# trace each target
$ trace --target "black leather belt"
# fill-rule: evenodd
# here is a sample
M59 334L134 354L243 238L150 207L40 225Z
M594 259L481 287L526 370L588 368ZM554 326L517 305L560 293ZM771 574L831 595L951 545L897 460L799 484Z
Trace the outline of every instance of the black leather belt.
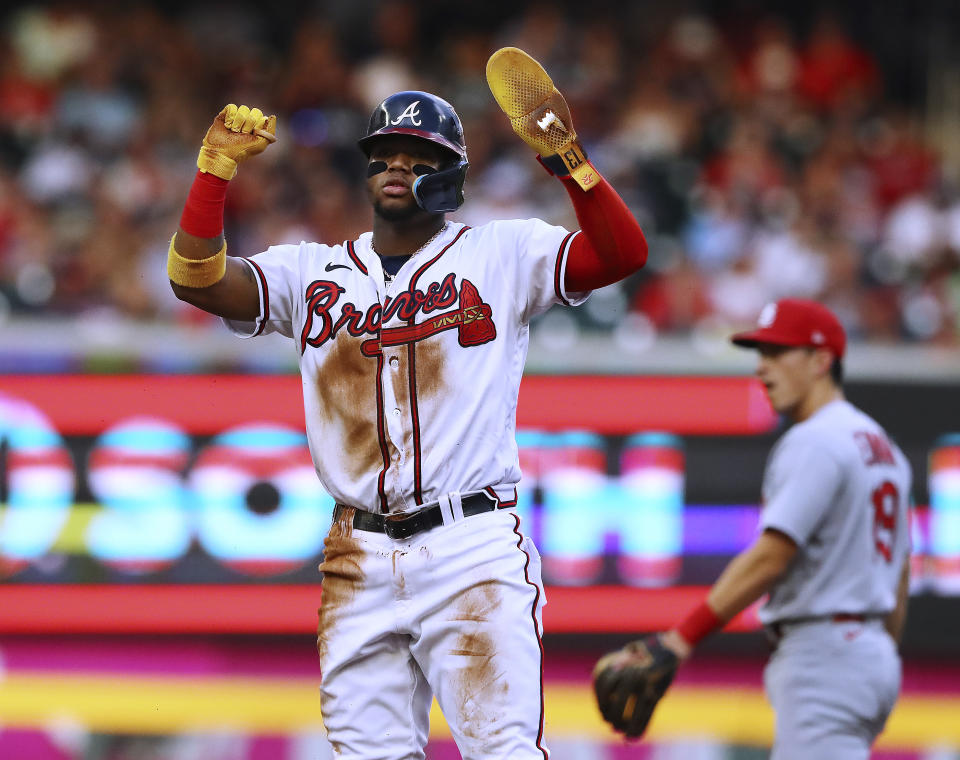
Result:
M427 531L444 524L441 508L438 504L413 513L395 516L378 514L356 509L352 520L354 529L383 533L394 539L403 539ZM462 498L462 510L464 517L492 511L498 508L498 503L485 493L479 492ZM337 503L333 513L333 520L337 521L348 506Z

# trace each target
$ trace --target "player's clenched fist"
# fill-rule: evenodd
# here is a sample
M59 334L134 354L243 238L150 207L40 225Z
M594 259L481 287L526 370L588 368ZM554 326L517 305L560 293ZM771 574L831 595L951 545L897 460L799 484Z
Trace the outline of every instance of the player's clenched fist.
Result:
M252 155L260 153L271 143L276 141L276 115L266 117L260 109L230 104L221 110L206 133L197 162L199 170L215 175L225 180L231 180L237 171L237 164Z

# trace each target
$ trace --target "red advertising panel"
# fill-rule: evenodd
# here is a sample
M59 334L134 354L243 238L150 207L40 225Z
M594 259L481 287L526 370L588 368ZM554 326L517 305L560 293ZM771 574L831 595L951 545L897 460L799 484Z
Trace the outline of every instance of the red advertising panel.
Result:
M62 435L96 435L114 423L130 417L148 415L168 420L195 434L209 434L256 419L304 428L300 377L296 376L161 376L123 375L115 376L0 376L0 392L27 402L42 410ZM585 429L604 434L627 434L648 429L695 435L707 434L724 435L754 434L770 430L776 419L757 380L743 377L539 376L526 376L521 383L517 420L518 426L548 429Z
M246 585L214 586L156 585L122 586L114 585L0 586L0 633L239 633L302 634L316 629L321 584L310 585ZM544 609L544 631L552 633L640 632L667 628L705 597L706 588L639 589L616 586L597 586L585 588L548 587L549 602ZM731 622L726 630L737 631L751 630L759 624L751 608Z

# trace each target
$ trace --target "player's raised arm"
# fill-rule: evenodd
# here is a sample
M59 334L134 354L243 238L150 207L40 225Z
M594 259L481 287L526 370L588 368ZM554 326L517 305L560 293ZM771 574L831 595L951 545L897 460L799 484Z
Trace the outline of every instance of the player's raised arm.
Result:
M581 292L612 284L640 269L647 261L648 245L639 224L622 199L589 161L574 129L569 107L549 76L539 63L522 50L508 46L495 52L488 61L486 73L491 92L508 117L515 132L538 152L538 159L550 173L560 178L571 199L582 233L572 240L565 271L565 289L571 292Z
M173 290L178 298L213 314L235 320L251 320L259 316L259 294L257 285L249 266L241 261L226 256L226 243L223 233L223 215L227 187L241 161L264 150L275 138L276 116L265 117L260 109L230 104L219 113L205 135L197 163L198 171L188 196L178 229L172 240L168 256L168 275Z

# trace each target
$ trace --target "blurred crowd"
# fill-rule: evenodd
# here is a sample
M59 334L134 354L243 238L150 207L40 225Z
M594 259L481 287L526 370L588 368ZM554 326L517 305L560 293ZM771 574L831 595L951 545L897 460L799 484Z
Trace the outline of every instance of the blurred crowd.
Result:
M301 6L297 16L243 3L114 4L77 1L18 6L4 13L0 53L0 314L207 324L207 317L173 299L165 277L166 252L191 181L201 137L221 107L229 102L257 105L278 116L279 143L242 166L228 193L226 229L231 255L250 255L274 243L308 240L338 243L371 227L361 155L355 146L375 103L397 89L427 89L452 101L464 121L470 162L466 205L453 217L474 225L494 218L537 217L576 228L567 198L513 132L488 91L483 70L489 53L505 44L522 47L542 62L571 105L575 125L592 159L636 212L652 245L649 265L631 279L597 293L575 317L580 328L681 333L751 323L765 302L785 295L820 299L838 311L854 339L955 344L960 336L960 194L950 168L924 133L924 103L887 97L883 62L835 16L820 12L801 28L785 18L758 12L732 22L659 4L653 21L638 4L587 16L561 12L555 3L517 2L486 13L433 2L353 0Z

